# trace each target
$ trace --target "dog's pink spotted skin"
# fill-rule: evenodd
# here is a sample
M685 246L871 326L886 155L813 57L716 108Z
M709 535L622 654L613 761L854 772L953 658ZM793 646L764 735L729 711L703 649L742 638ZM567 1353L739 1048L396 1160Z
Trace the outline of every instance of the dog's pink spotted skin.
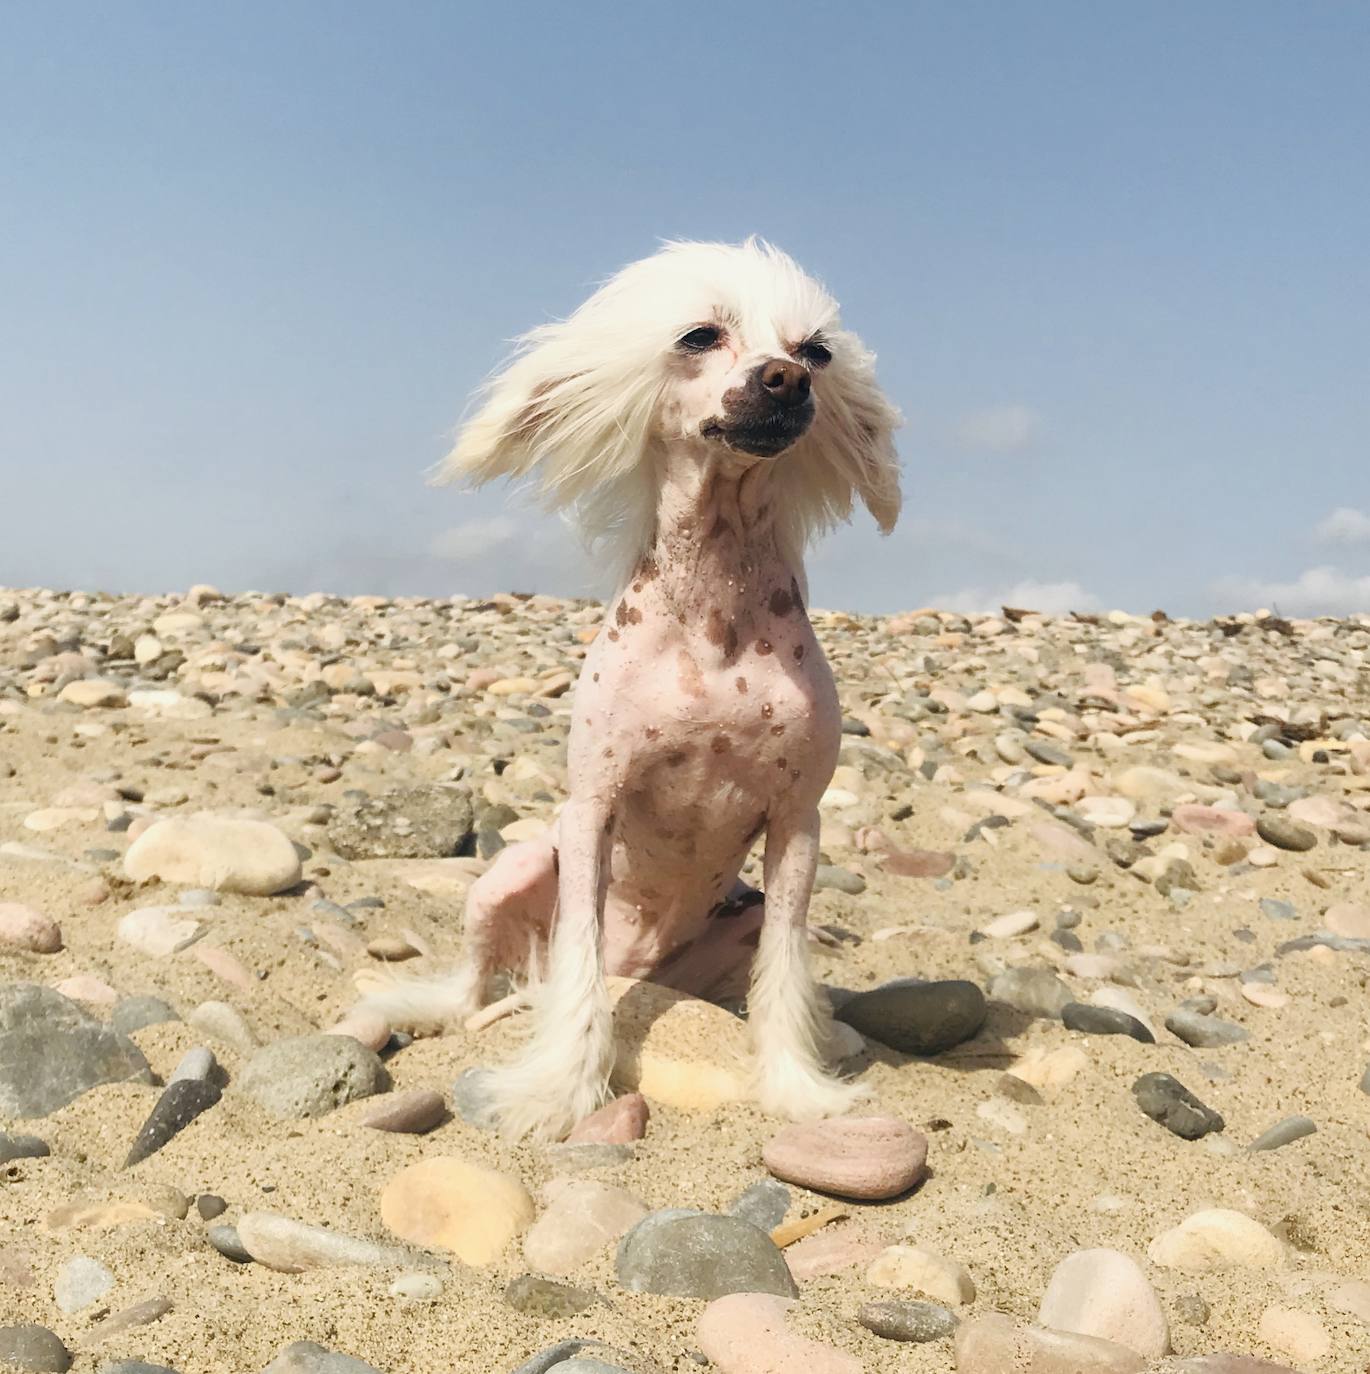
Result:
M876 384L871 355L839 322L835 301L783 253L752 240L743 245L675 244L617 274L566 321L536 329L463 429L445 470L465 482L528 476L621 554L626 569L575 688L568 760L569 798L547 837L504 849L468 893L463 965L447 978L369 984L367 1002L397 1025L442 1023L477 1010L500 968L529 974L533 1028L520 1058L486 1076L490 1118L509 1136L560 1136L603 1101L616 1052L605 973L634 975L714 997L747 992L756 1097L764 1108L802 1119L842 1112L856 1095L824 1066L825 1007L808 963L806 919L818 854L820 798L832 774L841 737L837 691L806 614L803 549L814 532L845 519L858 496L887 532L899 514L898 466L891 436L899 418ZM751 847L764 836L763 897L738 878Z

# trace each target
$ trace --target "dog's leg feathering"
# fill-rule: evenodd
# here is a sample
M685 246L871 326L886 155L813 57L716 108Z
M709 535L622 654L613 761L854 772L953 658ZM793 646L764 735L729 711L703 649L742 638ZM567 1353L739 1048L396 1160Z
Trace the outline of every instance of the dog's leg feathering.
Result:
M605 1101L614 1055L611 1008L601 962L601 916L606 878L609 819L608 808L592 801L573 801L564 808L559 819L560 867L558 911L554 917L544 980L533 990L531 1038L514 1062L491 1071L485 1085L489 1118L507 1138L557 1139Z
M811 1119L842 1114L868 1094L862 1087L839 1081L825 1070L820 1047L825 1041L827 1012L809 963L806 918L818 852L819 818L816 809L807 815L768 823L765 856L765 912L749 998L749 1016L755 1051L755 1096L764 1110L795 1119Z

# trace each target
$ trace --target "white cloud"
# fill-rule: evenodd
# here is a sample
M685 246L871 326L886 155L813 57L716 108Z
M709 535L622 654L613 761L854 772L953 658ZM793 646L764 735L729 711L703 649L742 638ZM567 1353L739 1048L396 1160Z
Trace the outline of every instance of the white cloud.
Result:
M487 559L493 554L506 550L522 537L526 537L519 521L508 515L499 514L470 519L434 535L429 546L431 556L452 562L465 563Z
M1315 535L1319 542L1341 544L1370 543L1370 514L1351 507L1340 507L1334 510L1316 526Z
M974 412L962 419L954 431L954 438L959 447L968 450L1005 454L1022 450L1034 440L1041 428L1041 417L1029 408L1019 405L1007 405Z
M1278 582L1230 577L1222 579L1213 586L1213 593L1230 609L1272 608L1286 614L1305 615L1348 615L1370 611L1370 576L1350 576L1326 565L1307 569L1293 582Z
M1062 615L1071 611L1090 612L1103 609L1100 599L1075 581L1043 582L1032 579L1025 579L1001 589L966 588L951 594L926 598L927 604L937 608L974 614L998 614L1001 607L1006 606L1035 611L1049 615Z

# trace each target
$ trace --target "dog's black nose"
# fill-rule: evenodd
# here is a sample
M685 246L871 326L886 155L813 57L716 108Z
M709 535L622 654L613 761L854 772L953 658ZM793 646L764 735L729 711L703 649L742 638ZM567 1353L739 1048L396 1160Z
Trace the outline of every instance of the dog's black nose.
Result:
M761 385L772 400L781 406L791 408L803 404L809 396L811 384L810 372L802 365L791 360L773 359L760 366L759 377Z

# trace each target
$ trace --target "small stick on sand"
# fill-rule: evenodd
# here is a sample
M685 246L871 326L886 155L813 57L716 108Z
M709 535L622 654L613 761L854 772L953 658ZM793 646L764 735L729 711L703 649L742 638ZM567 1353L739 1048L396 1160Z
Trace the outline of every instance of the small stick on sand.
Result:
M528 1005L528 996L526 991L519 991L508 995L488 1005L466 1018L463 1024L465 1029L470 1032L482 1031L498 1021L526 1009Z
M775 1245L782 1249L802 1239L834 1221L846 1216L848 1212L846 1208L838 1204L829 1204L811 1215L791 1222L782 1223L771 1231L770 1237Z

